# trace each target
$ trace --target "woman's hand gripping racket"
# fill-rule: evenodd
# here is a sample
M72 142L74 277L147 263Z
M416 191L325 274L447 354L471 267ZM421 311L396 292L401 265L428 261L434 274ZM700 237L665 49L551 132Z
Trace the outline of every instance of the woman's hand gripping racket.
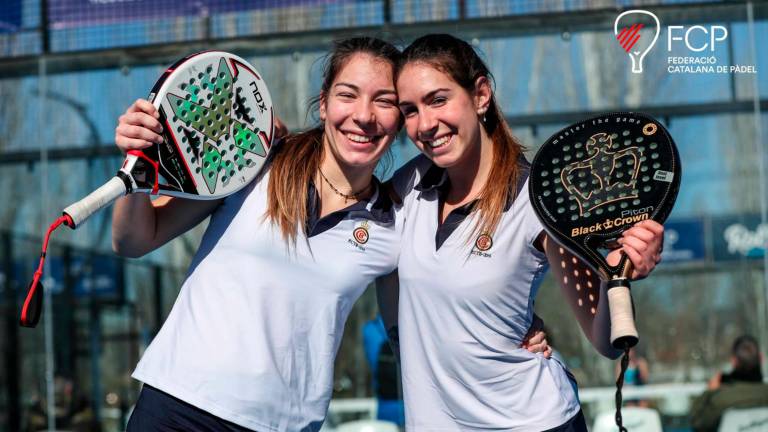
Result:
M64 209L63 214L49 229L45 237L39 266L30 285L21 313L20 325L35 328L41 315L43 286L40 281L49 237L53 230L62 224L74 229L82 225L92 214L125 194L138 192L204 200L223 198L247 185L258 173L266 158L274 137L275 119L270 94L264 82L254 67L240 57L225 52L209 51L188 56L167 69L153 87L148 99L157 110L162 128L162 142L140 150L136 149L127 152L126 158L116 176L88 196Z
M638 342L630 290L631 262L624 252L617 265L609 265L603 252L616 248L622 233L641 221L650 219L662 224L673 207L680 185L681 169L677 149L667 130L655 119L639 113L609 113L568 126L550 137L541 147L532 162L529 185L530 200L549 237L580 258L606 281L611 323L611 345L626 352ZM621 405L619 392L616 409ZM623 375L616 384L620 389ZM617 410L617 422L622 422Z

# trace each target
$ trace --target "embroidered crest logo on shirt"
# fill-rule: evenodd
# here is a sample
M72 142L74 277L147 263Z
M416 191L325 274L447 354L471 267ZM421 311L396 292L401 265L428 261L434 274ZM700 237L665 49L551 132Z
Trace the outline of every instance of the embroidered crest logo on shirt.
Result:
M492 237L487 233L483 233L478 236L475 243L475 246L478 250L483 252L487 251L492 248L493 242Z
M493 240L491 236L488 232L483 232L477 237L473 248L470 254L476 256L487 258L491 258L493 254L487 253L493 246Z
M348 238L347 241L348 243L356 248L361 251L365 251L365 245L369 239L369 225L368 221L362 221L358 227L354 228L352 234L352 238Z
M360 226L354 229L353 233L353 237L355 241L359 244L365 244L369 240L368 223L369 222L365 221Z

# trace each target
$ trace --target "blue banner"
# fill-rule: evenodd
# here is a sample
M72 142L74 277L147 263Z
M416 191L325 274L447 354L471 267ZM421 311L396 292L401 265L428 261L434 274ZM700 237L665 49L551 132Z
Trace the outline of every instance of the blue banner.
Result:
M0 33L4 33L17 32L21 27L21 19L22 13L21 0L3 0L0 4Z
M62 294L65 289L70 289L76 298L98 297L100 299L108 299L112 300L120 298L122 294L120 291L122 274L120 267L120 259L112 256L98 255L87 256L82 254L74 253L69 262L69 278L70 287L65 286L65 259L60 255L49 255L46 261L47 267L42 279L43 285L55 295ZM22 280L30 282L37 264L37 260L17 260L14 267L16 275ZM24 285L23 290L19 290L19 295L25 296L28 288Z
M706 247L704 223L702 219L691 219L689 220L678 219L665 222L664 226L665 230L664 235L664 248L662 254L662 260L666 263L675 263L697 261L702 261L706 259Z
M118 23L136 20L149 19L163 19L184 16L208 16L214 14L261 9L274 9L305 5L310 6L334 3L344 3L351 0L199 0L193 1L185 0L49 0L49 17L50 25L54 28L63 28L84 25Z
M74 292L76 297L85 297L96 296L100 298L110 298L120 296L118 289L120 282L121 275L119 269L119 259L115 257L97 255L89 258L82 256L75 259L73 272L77 275L74 286Z
M742 215L712 218L712 235L713 255L714 261L720 261L761 258L765 255L768 242L768 224L761 223L760 215Z

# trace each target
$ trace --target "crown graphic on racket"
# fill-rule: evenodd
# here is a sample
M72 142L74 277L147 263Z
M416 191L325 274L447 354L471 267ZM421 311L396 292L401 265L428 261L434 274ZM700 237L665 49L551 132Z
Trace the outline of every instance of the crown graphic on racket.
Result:
M636 185L641 163L645 160L642 156L644 150L637 146L627 147L617 150L619 144L614 144L614 135L602 132L591 136L586 145L587 154L589 158L566 165L561 172L561 182L563 186L570 194L570 198L577 203L580 216L592 211L599 207L611 204L623 200L631 200L637 198L639 193Z
M563 270L567 267L566 258L575 265L579 260L590 269L581 274L593 271L605 282L605 293L610 316L610 342L614 348L624 351L621 373L617 382L617 426L622 430L620 390L629 359L629 349L639 341L630 289L634 263L624 251L619 254L618 262L608 260L609 250L620 247L619 240L628 229L649 219L662 224L671 211L679 190L682 172L676 146L671 136L661 123L646 114L629 112L610 112L569 125L552 135L539 149L531 164L529 186L530 202L549 239L555 242ZM604 303L602 290L588 292L591 304ZM577 283L573 287L578 297L578 306L583 307L586 291ZM564 276L564 284L569 276L578 278L580 272L574 266L572 274ZM590 311L594 316L597 310L594 306Z
M665 128L653 118L639 113L608 113L570 126L553 135L535 157L536 169L532 171L538 177L532 185L534 205L550 227L554 237L567 246L570 240L585 237L593 247L610 246L627 226L646 218L663 221L671 209L671 205L659 206L659 202L669 196L675 196L679 185L679 165L675 147ZM586 249L585 254L592 255L600 265L595 265L596 270L606 265L602 255Z

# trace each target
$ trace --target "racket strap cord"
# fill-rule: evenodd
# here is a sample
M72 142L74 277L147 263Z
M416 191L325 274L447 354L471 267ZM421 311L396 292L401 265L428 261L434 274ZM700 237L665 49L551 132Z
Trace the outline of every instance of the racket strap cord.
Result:
M53 231L63 224L71 227L73 223L69 215L63 215L54 222L49 227L44 238L39 264L34 276L30 291L25 302L25 306L29 302L33 292L33 288L40 279L42 275L49 241L51 235Z
M620 432L628 432L626 428L623 425L623 421L621 413L622 399L622 389L624 381L625 373L628 368L629 362L629 353L630 349L629 346L625 346L624 350L624 354L621 360L621 370L616 382L617 389L615 399L616 409L615 420Z

